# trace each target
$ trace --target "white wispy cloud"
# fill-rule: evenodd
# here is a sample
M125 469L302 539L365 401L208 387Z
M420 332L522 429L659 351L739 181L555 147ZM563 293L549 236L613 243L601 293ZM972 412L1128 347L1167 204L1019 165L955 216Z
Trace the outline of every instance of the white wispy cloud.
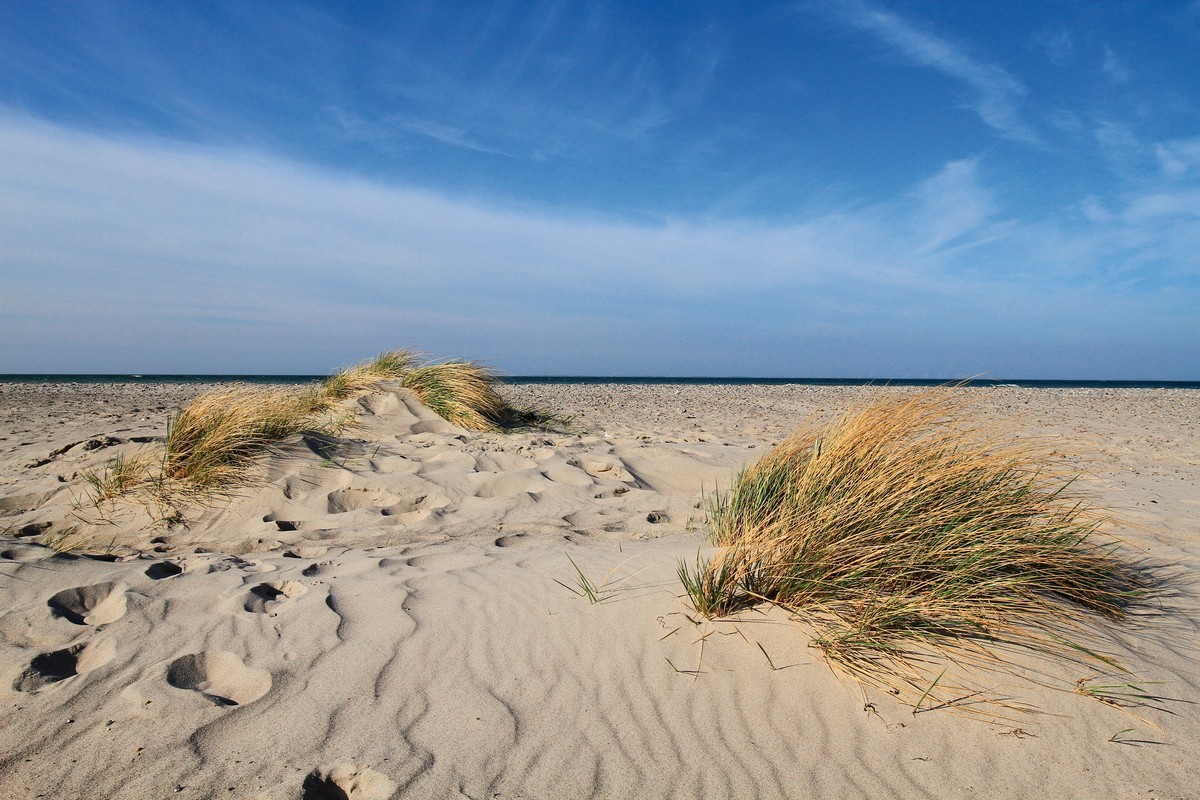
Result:
M414 42L412 48L425 55L421 63L397 65L397 77L381 83L404 106L403 123L392 130L415 134L449 146L519 157L588 156L614 146L640 145L655 138L667 125L705 100L723 54L720 31L697 20L671 48L657 48L648 31L614 15L602 2L585 8L573 3L547 2L498 7L481 22L451 14L444 15L437 31L446 51L486 55L487 69L481 70L473 59L447 58L446 52L430 53L424 42ZM391 43L371 43L378 60L389 59Z
M1104 56L1101 68L1102 72L1112 81L1119 84L1128 84L1132 79L1132 74L1122 61L1108 44L1104 44Z
M1091 132L1101 153L1115 173L1127 179L1133 179L1142 174L1147 163L1153 157L1138 133L1130 123L1120 119L1106 119L1098 122Z
M1181 272L1166 275L1184 308L1164 307L1162 296L1126 288L1131 276L1154 280L1153 265L1166 255L1176 259L1197 243L1200 221L1163 214L1190 201L1182 185L1170 199L1145 193L1117 199L1105 225L1025 224L1004 217L979 160L956 160L894 198L867 206L826 208L782 225L739 219L675 219L660 225L508 207L369 182L245 150L217 149L81 133L11 114L0 114L0 371L264 371L306 372L333 367L394 344L412 344L440 354L480 357L521 372L872 375L1065 374L1089 365L1073 351L1038 350L1038 367L1025 356L1047 338L1046 320L1073 330L1090 347L1102 349L1112 331L1095 327L1095 319L1138 316L1138 342L1178 341L1195 322L1196 276ZM1146 351L1128 369L1147 369Z
M1065 30L1045 30L1033 35L1033 42L1043 50L1052 64L1059 67L1065 66L1074 58L1075 48L1074 38L1070 32Z
M1189 177L1200 178L1200 137L1196 137L1155 143L1155 153L1162 171L1165 176L1173 180L1181 179Z
M1189 137L1157 141L1145 135L1129 122L1105 120L1098 123L1092 132L1102 154L1113 171L1127 181L1144 186L1153 186L1162 181L1177 184L1200 180L1200 137Z
M477 140L468 129L439 124L429 120L413 119L409 120L398 120L394 123L394 127L411 132L451 146L488 154L498 155L513 158L512 154L499 148L487 145ZM393 127L386 121L380 124L386 127Z
M923 182L914 194L921 202L919 209L920 224L916 227L924 238L917 252L931 252L955 243L963 244L962 239L972 233L977 232L996 214L997 208L991 193L980 184L977 159L951 161L939 173Z
M982 121L1007 138L1030 143L1039 143L1039 136L1022 120L1019 110L1020 101L1027 91L1022 83L1001 66L989 63L972 56L966 48L949 40L922 29L916 24L894 13L858 0L843 0L835 3L815 6L834 18L873 36L913 63L936 70L965 86L973 97L967 103Z
M1187 220L1200 219L1200 187L1188 190L1172 191L1153 191L1140 194L1130 203L1124 212L1123 217L1130 222L1137 223L1155 219L1180 218Z

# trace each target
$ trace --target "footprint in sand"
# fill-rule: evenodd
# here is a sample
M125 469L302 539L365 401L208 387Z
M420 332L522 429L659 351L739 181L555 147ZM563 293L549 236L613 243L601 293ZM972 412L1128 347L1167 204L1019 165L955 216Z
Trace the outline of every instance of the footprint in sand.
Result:
M145 575L153 580L160 580L181 574L185 571L183 566L172 561L163 560L151 565L145 571Z
M305 559L315 559L324 556L328 551L328 547L320 545L300 545L284 551L283 555L288 558Z
M406 566L437 571L445 571L462 568L471 564L471 560L458 553L434 553L415 555L405 560Z
M393 392L366 395L358 400L358 404L370 415L380 415L398 410L401 404L397 395Z
M600 460L591 458L582 457L568 461L569 465L580 469L594 478L602 480L609 480L625 482L634 482L634 476L617 461Z
M247 599L243 607L247 611L257 613L274 613L284 606L291 600L305 594L309 589L302 582L287 580L282 580L258 584L250 589L251 596Z
M391 457L380 457L370 459L368 463L369 469L374 473L391 475L415 473L420 467L420 463L401 456L393 456Z
M47 603L57 615L63 617L76 624L101 625L113 622L126 614L126 584L122 583L105 582L61 591L51 597Z
M402 499L390 493L376 488L347 487L330 492L327 496L327 511L331 514L337 514L350 512L365 508L372 508L392 505Z
M259 699L271 689L272 679L269 672L247 666L235 654L225 651L210 651L182 656L171 663L167 672L167 682L174 687L198 692L218 705L231 706L245 705Z
M106 639L82 643L60 650L40 654L31 661L29 667L19 674L13 684L13 689L19 692L35 692L68 679L92 671L113 659L116 650L114 642Z
M56 551L43 545L23 542L13 542L0 551L0 559L15 562L29 562L40 561L56 555Z
M277 567L266 562L255 560L247 560L234 555L220 556L217 560L198 559L193 563L185 564L185 571L203 574L211 574L233 570L240 570L247 573L256 574L276 571Z
M487 499L508 497L521 494L535 494L549 487L551 483L542 473L534 470L526 470L521 472L507 473L500 473L482 480L478 485L475 492L475 496ZM488 474L480 472L481 476Z
M569 486L589 487L595 484L592 477L582 469L572 466L563 464L548 466L541 473L549 480L555 483L565 484Z
M48 492L14 495L0 497L0 513L14 516L38 508L53 496L57 489Z
M393 796L398 787L393 781L369 767L357 767L352 764L344 763L315 770L305 778L302 789L302 800L385 800Z

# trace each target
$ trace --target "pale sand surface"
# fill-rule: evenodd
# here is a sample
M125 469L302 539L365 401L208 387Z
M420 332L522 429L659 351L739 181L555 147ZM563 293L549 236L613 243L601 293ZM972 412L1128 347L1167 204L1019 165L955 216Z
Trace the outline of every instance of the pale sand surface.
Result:
M783 386L547 385L507 387L509 397L576 417L580 433L478 434L451 428L403 393L364 399L360 426L335 442L298 437L267 461L260 485L170 527L133 508L97 514L79 472L154 443L173 409L202 388L192 385L0 385L0 769L0 798L329 797L309 774L328 766L351 797L1160 797L1200 797L1198 555L1200 551L1200 391L973 389L985 418L1008 419L1015 435L1051 437L1082 472L1099 500L1129 521L1115 530L1142 552L1177 568L1176 594L1162 602L1166 613L1122 629L1112 653L1171 701L1123 711L1071 692L1076 680L1094 674L1078 664L1050 666L1041 686L999 675L986 680L1040 710L982 722L944 709L916 714L880 691L864 692L829 670L798 627L777 614L746 614L734 622L694 624L681 600L674 567L704 547L702 497L810 416L828 417L873 394L904 389ZM48 556L34 539L67 534L105 543L115 561ZM576 576L568 556L606 592L596 606L569 592Z

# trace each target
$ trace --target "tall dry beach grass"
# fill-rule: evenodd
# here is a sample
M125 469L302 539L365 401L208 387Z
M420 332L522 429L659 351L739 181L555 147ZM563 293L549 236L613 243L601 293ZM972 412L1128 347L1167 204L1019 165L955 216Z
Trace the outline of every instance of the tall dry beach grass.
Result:
M337 401L353 397L359 394L376 390L386 381L400 379L413 370L417 360L416 354L409 350L403 349L384 352L373 359L342 370L324 381L321 392L328 401Z
M329 416L333 399L321 389L288 390L264 388L235 384L210 390L198 396L173 418L166 438L163 474L168 480L183 482L198 491L217 491L239 484L245 477L253 456L282 439L305 430L331 430L338 426Z
M390 380L414 392L423 403L453 424L472 430L490 431L515 424L532 425L553 421L537 411L511 408L497 393L498 374L474 361L450 361L420 364L412 350L394 350L338 372L316 387L293 389L264 388L238 384L217 387L196 397L172 418L160 456L143 453L113 461L101 472L88 475L95 506L138 493L151 501L163 516L177 515L179 503L230 493L249 481L256 465L255 458L285 438L303 432L333 434L353 424L353 408L343 407L342 402L379 389Z
M494 372L473 362L446 362L416 367L400 377L400 385L412 390L425 405L451 423L470 430L495 430L502 419L507 406L495 389L497 377Z
M1098 621L1119 619L1144 592L1143 583L1114 540L1100 533L1106 518L1078 495L1073 481L1047 449L971 423L963 396L945 389L878 400L822 428L803 427L741 474L727 493L715 496L710 507L711 539L724 549L708 562L680 566L679 575L695 608L709 617L723 616L762 602L778 605L813 627L815 644L830 663L859 680L920 701L930 696L930 651L949 652L956 660L1001 667L995 647L1011 647L1054 657L1096 658L1107 667L1116 666L1085 644Z

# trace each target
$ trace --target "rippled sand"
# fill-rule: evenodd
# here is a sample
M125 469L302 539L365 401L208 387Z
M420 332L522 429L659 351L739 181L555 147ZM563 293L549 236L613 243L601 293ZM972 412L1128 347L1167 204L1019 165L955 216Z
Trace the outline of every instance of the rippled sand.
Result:
M1079 666L1062 666L1037 684L999 675L996 683L1041 711L979 721L945 709L917 713L878 691L864 691L829 670L798 627L776 612L703 623L681 601L675 566L703 549L703 496L809 417L830 417L874 394L904 389L785 386L534 385L507 387L510 398L576 417L574 433L496 435L454 430L402 392L363 400L360 426L335 442L297 437L264 462L261 482L233 500L187 513L187 524L162 525L140 509L97 510L88 504L82 474L118 454L154 447L172 410L202 388L194 385L0 385L0 590L0 797L158 798L435 797L1190 797L1200 783L1200 729L1193 707L1200 681L1195 579L1200 548L1200 391L972 388L983 417L1003 421L1016 436L1051 436L1100 500L1126 520L1116 529L1135 548L1177 568L1178 597L1164 599L1166 614L1123 630L1119 658L1170 701L1124 710L1073 693ZM33 541L68 534L102 546L113 560L51 557ZM601 603L587 603L573 562L599 591Z

